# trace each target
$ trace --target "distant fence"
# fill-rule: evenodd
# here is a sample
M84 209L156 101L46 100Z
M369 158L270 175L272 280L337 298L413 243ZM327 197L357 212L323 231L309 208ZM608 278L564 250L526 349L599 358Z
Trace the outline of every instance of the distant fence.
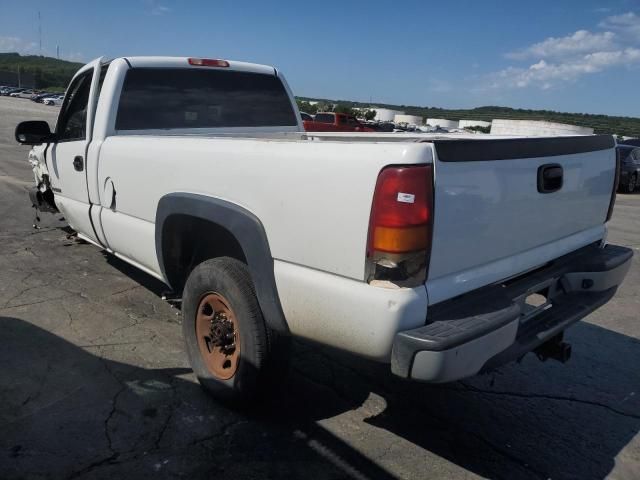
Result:
M29 88L33 88L36 86L36 82L35 75L30 73L25 73L23 72L19 74L15 72L5 71L0 70L0 85L15 86L19 86Z

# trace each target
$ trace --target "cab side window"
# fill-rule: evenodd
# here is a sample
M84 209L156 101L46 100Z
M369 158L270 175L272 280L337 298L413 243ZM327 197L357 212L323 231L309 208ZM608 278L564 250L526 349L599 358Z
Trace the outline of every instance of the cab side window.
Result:
M86 131L87 109L93 72L89 71L75 79L68 89L57 126L57 132L58 141L78 141L86 139Z
M317 122L326 123L334 123L334 116L335 115L331 114L318 113L315 117L315 121Z
M350 116L346 118L346 124L351 126L355 126L359 125L359 121L354 117L352 116Z

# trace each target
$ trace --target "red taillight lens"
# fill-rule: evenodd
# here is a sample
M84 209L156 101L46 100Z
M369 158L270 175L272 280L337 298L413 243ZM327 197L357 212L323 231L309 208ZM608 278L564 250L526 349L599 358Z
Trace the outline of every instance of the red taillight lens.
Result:
M229 63L225 60L215 59L207 59L193 58L189 58L188 61L189 64L195 66L221 67L230 67Z
M431 165L421 166L391 167L383 169L380 173L377 180L370 221L367 254L369 258L386 253L397 255L430 250L433 210L433 173Z

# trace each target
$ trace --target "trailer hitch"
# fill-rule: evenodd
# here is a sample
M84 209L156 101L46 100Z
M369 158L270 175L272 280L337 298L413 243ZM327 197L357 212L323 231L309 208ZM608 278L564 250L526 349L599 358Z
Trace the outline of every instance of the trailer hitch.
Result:
M534 351L540 361L545 361L549 359L555 360L562 363L565 363L571 358L572 348L569 343L563 341L563 333L560 333L538 347Z

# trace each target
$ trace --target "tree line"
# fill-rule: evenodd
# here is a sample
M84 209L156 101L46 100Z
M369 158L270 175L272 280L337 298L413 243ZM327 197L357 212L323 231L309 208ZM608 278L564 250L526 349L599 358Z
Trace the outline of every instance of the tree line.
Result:
M0 53L0 71L9 72L18 75L26 74L34 78L35 88L44 89L64 90L73 76L82 64L48 57L32 55L21 55L17 53Z

